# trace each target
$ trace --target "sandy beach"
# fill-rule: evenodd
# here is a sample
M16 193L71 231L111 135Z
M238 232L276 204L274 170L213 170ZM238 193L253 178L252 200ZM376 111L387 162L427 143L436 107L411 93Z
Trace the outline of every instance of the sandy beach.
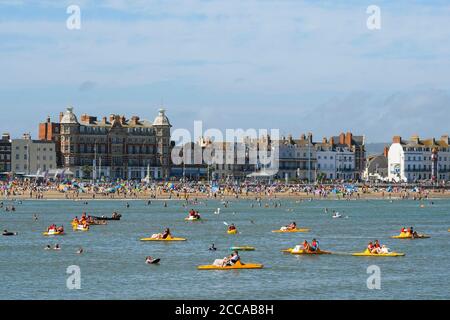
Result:
M18 193L7 198L3 196L3 200L75 200L165 200L177 200L214 199L218 200L223 199L227 200L238 199L247 199L252 200L259 199L263 200L284 199L294 199L333 200L379 199L411 199L420 200L446 198L450 198L450 190L431 190L426 193L406 192L362 192L354 193L350 196L341 194L330 194L326 197L320 196L314 193L298 192L281 192L269 194L261 193L257 193L235 194L226 192L212 196L208 194L196 192L195 193L159 192L140 192L133 195L117 194L104 195L99 193L95 194L83 193L65 193L54 190L43 192L40 199L37 199L34 195L31 198L28 193Z

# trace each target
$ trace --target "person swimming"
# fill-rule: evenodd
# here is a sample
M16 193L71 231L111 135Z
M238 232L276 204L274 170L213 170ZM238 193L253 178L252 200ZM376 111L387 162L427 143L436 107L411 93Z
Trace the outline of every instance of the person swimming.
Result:
M50 245L48 245L43 249L46 250L51 250L52 249Z
M228 226L228 231L231 231L236 230L236 226L233 224L232 224Z
M76 253L78 254L82 254L84 251L84 250L81 246L77 251Z
M212 244L209 248L209 251L216 251L217 249L214 244L213 242Z
M59 244L56 244L53 249L54 250L61 250L61 248Z

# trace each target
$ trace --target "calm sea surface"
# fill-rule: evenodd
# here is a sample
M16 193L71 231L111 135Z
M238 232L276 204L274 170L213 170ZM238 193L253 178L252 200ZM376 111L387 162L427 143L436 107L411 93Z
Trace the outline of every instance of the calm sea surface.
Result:
M334 200L297 202L293 200L281 200L282 207L262 207L251 207L252 201L232 201L227 209L219 201L208 201L192 207L199 210L206 222L188 223L184 221L187 210L180 201L170 201L165 209L162 201L154 201L149 207L145 201L131 201L128 210L123 201L90 201L87 206L83 202L61 201L26 201L17 205L15 213L0 211L0 228L19 232L18 237L0 237L0 299L450 299L450 232L450 199L421 202L426 206L422 209L419 202L410 200L385 200L338 201ZM393 258L377 258L355 257L343 254L319 256L294 256L281 253L281 249L290 247L312 237L320 239L321 249L342 253L363 251L369 240L378 239L394 251L407 253L405 257ZM212 271L197 271L196 266L211 263L229 253L229 246L250 245L258 248L253 252L241 252L242 261L265 264L264 270ZM70 229L70 219L84 211L94 215L110 215L114 209L123 214L122 222L110 221L107 226L92 226L88 233L74 232ZM140 238L162 231L163 227L170 227L174 236L185 237L189 241L176 243L140 242ZM389 237L398 234L401 226L414 226L416 230L430 235L432 239L416 240L396 240ZM66 268L71 265L78 265L81 269L81 290L68 290ZM381 290L369 290L366 284L368 267L375 264L381 268ZM275 234L270 231L295 220L299 226L311 228L311 233ZM41 234L52 223L64 224L68 235L48 239ZM228 236L224 222L236 224L241 234ZM161 258L161 264L149 266L144 263L147 255ZM331 219L331 209L345 214L349 219ZM44 246L61 244L62 251L45 251ZM220 249L211 253L208 248L212 242ZM86 250L82 255L75 254L80 245ZM40 219L36 223L32 217L36 212ZM213 214L218 207L222 207L220 215Z

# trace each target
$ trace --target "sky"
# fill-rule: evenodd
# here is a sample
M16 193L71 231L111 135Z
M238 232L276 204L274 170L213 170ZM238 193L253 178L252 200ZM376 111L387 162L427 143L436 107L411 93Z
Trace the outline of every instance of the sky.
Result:
M202 120L204 128L233 129L280 129L281 134L298 137L303 133L312 132L316 140L349 131L366 137L366 142L389 142L395 134L407 138L415 134L425 137L439 137L450 132L450 1L424 0L369 1L359 0L335 1L308 0L69 0L50 1L0 0L0 132L10 132L14 138L28 131L36 138L39 123L49 115L54 120L70 104L78 115L86 113L100 117L115 113L153 120L162 105L175 128L193 130L194 120ZM69 30L66 25L68 5L78 5L81 10L81 30ZM369 5L377 5L381 11L381 30L368 30L366 23L370 15L366 11Z

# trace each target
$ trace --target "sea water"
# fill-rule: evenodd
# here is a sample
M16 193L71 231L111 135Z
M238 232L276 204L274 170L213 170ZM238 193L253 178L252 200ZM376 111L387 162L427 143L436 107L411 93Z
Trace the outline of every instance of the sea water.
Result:
M130 208L126 207L126 201L89 201L87 205L82 201L25 201L15 204L16 212L0 212L0 229L18 232L18 236L0 237L0 299L255 299L450 299L450 263L450 200L417 201L409 200L337 200L303 201L276 199L282 205L275 207L272 201L262 201L261 206L250 200L234 200L226 207L218 201L210 200L184 207L182 201L160 201L153 201L150 206L144 201L128 201ZM229 254L231 246L255 246L256 251L240 253L242 261L265 264L263 270L198 271L196 266L208 264ZM80 217L83 210L92 215L110 215L115 210L122 214L122 221L109 221L107 226L92 226L89 232L73 232L69 222L76 216ZM319 238L321 249L339 253L335 255L303 256L284 254L279 250L292 247L312 238ZM406 257L390 258L355 257L348 254L365 250L368 242L377 239L394 251L406 253ZM187 242L140 242L140 238L160 232L168 226L174 236L188 238ZM404 226L414 226L418 232L430 235L431 239L415 240L390 239ZM81 289L69 289L67 268L74 265L80 268ZM369 289L367 283L369 267L374 265L380 268L380 289ZM270 232L293 221L300 227L311 228L310 233L274 233ZM58 237L46 237L41 234L52 223L65 226L66 235ZM198 210L204 220L200 222L187 222L183 220L191 208ZM227 235L225 224L235 223L239 231L239 235ZM159 265L145 265L145 257L150 256L162 259ZM52 246L58 243L62 247L61 251L43 250L48 244ZM345 218L332 219L332 210L340 212ZM207 250L213 242L218 251ZM75 253L81 246L84 250L83 254ZM34 221L33 214L38 214L38 220ZM213 214L220 207L220 214Z

